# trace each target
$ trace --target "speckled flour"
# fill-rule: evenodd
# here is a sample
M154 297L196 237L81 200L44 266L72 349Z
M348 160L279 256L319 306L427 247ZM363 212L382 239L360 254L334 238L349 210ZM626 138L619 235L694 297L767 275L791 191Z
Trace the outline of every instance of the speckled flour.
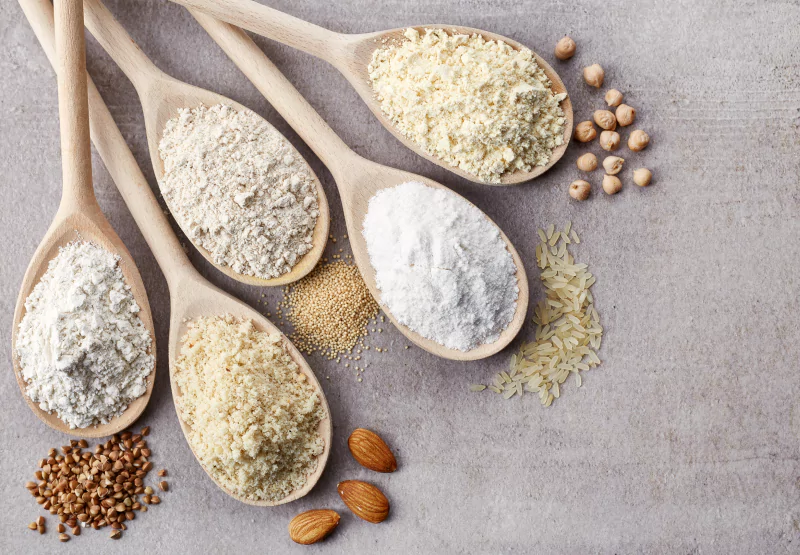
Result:
M269 279L288 273L312 247L312 235L319 214L315 180L305 161L282 135L262 118L248 110L239 111L225 105L179 109L179 116L167 121L158 150L164 163L164 177L160 185L162 193L173 215L186 234L198 245L208 251L216 264L227 266L237 273Z

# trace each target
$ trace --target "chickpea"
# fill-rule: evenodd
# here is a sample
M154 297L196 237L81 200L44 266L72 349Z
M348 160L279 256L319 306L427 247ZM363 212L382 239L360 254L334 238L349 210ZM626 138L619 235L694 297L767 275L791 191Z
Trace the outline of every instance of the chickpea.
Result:
M572 182L569 188L569 194L573 199L581 201L585 200L589 197L591 189L591 185L587 181L583 180L577 180Z
M652 177L652 173L649 169L643 168L639 168L634 171L633 176L633 180L635 184L641 187L645 187L649 185L651 181Z
M587 84L594 87L599 88L602 86L604 79L604 71L602 67L598 64L594 64L584 68L583 73L584 78Z
M619 125L624 127L630 125L634 122L636 115L636 110L630 106L622 104L617 107L616 112L616 118Z
M601 147L602 148L607 151L612 151L617 149L620 145L621 140L618 132L614 131L606 130L601 133L599 142Z
M596 110L593 115L593 118L596 124L603 129L608 130L612 130L616 129L617 122L615 117L613 113L607 110Z
M592 122L590 121L583 121L576 126L574 135L575 139L581 142L590 142L597 136L597 132Z
M593 153L585 153L577 159L576 165L581 171L588 172L594 171L597 167L598 163L597 158Z
M650 139L649 135L645 132L641 130L634 130L630 135L628 139L628 146L631 151L637 152L642 150L648 146Z
M622 169L624 163L624 159L616 156L609 156L604 159L603 163L603 167L608 175L617 175Z
M556 58L563 61L569 59L574 56L576 49L576 43L570 36L565 36L557 42L555 49L555 54Z
M615 107L620 105L623 99L623 96L621 92L615 89L611 89L606 92L605 96L605 100L610 107Z
M622 186L620 179L615 176L609 175L605 175L603 179L602 184L603 189L607 194L612 195L617 194L621 190Z

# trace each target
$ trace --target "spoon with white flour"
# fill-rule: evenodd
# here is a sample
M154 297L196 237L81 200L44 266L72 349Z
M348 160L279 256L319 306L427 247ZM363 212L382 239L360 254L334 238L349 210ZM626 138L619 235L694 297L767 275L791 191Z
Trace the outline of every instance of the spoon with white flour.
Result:
M273 135L278 137L284 148L291 152L290 157L312 181L316 193L318 214L312 233L311 249L299 258L289 272L269 279L237 272L233 265L216 263L214 256L195 239L192 230L203 222L190 221L177 213L174 207L168 204L178 224L200 253L219 270L237 281L258 286L274 286L287 284L302 278L315 267L322 255L327 241L329 228L329 209L324 191L314 172L296 149L265 120L238 103L221 95L184 83L162 72L147 57L103 4L98 0L85 0L85 23L89 30L132 82L142 103L149 149L155 176L164 194L166 192L165 167L159 150L168 120L179 121L179 110L204 107L213 111L213 107L221 105L232 107L235 111L248 113ZM218 218L225 226L227 215L219 213L219 207L207 211L206 217ZM240 229L243 243L254 239L250 229ZM236 196L233 202L245 204L249 193L242 193L242 197ZM192 195L196 199L197 195L178 191L177 195ZM185 152L176 152L179 163ZM226 229L219 241L224 246ZM200 148L209 149L207 143ZM263 238L256 237L254 243ZM189 129L188 136L194 136ZM218 198L212 194L209 198Z
M191 321L200 317L230 315L242 319L251 320L260 331L271 333L281 333L272 323L252 308L209 283L194 269L176 237L102 98L91 79L87 79L88 84L91 136L95 146L155 257L168 283L171 309L169 344L170 375L173 397L177 399L182 394L175 382L173 368L180 351L181 341ZM282 343L305 377L317 390L321 404L327 417L321 420L318 431L324 442L324 450L319 456L316 470L308 477L305 485L279 501L254 501L235 494L224 487L203 467L215 483L229 495L245 503L260 506L271 506L290 502L307 494L318 481L327 463L331 441L331 426L330 413L324 392L309 365L290 341L281 334ZM53 8L49 0L18 0L52 64L54 59ZM181 426L188 439L190 430L177 410Z
M530 171L519 170L502 174L499 183L487 183L476 176L428 153L402 133L382 109L372 85L369 68L374 52L387 46L403 42L406 28L395 29L363 34L346 34L334 32L299 19L251 0L172 0L189 8L201 11L213 17L295 48L322 59L331 64L343 74L382 125L407 147L424 158L464 178L478 183L500 185L511 185L526 182L546 172L562 157L572 136L573 114L570 99L568 95L559 103L565 118L562 144L554 148L546 164L534 166ZM412 27L421 33L426 29L445 29L449 34L478 35L487 41L501 41L517 51L528 50L524 45L501 35L473 28L449 25L427 25ZM566 93L566 88L556 71L536 53L532 53L533 58L549 80L554 94Z
M454 360L473 360L485 358L500 351L516 336L524 321L529 299L528 282L520 257L511 242L487 215L480 213L498 232L501 239L500 248L506 247L513 260L519 292L513 317L496 340L467 350L448 348L403 325L381 299L381 293L376 283L376 273L371 262L362 228L373 197L380 192L408 182L417 182L437 190L443 190L465 203L469 202L440 184L428 178L374 163L353 152L336 134L249 37L240 29L195 10L189 10L192 14L266 98L298 133L330 170L336 182L341 198L353 255L368 288L395 326L412 342L432 354Z
M12 357L16 377L26 401L35 414L50 427L62 432L81 437L100 437L114 434L129 426L140 416L149 401L155 377L155 363L147 378L146 391L128 405L126 410L106 423L95 426L71 428L53 412L46 412L29 397L17 348L20 325L26 314L25 302L47 271L49 262L59 254L59 249L75 242L90 242L119 257L118 264L135 301L140 308L138 315L152 340L149 349L155 358L155 344L152 318L146 292L140 275L130 254L101 211L94 194L92 179L84 45L83 8L81 0L61 0L56 3L56 20L58 24L55 43L51 37L51 52L57 52L57 57L50 55L57 69L62 162L62 196L59 208L50 227L36 250L23 279L15 310L12 332Z

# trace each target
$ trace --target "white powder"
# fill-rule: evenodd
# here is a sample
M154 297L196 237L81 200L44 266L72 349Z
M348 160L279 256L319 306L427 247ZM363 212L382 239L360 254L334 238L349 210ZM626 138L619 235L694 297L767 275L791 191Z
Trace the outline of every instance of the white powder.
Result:
M145 393L147 377L153 369L155 359L149 352L153 340L137 314L140 310L118 265L119 257L94 244L87 242L73 242L60 249L58 255L51 260L46 271L25 302L26 313L19 325L16 346L23 377L28 385L26 394L44 410L55 414L73 429L104 423L123 412L131 402Z
M513 318L519 291L514 261L497 229L481 211L450 191L432 188L418 182L408 182L380 191L371 198L363 225L363 232L382 301L399 322L425 337L452 349L467 351L485 343L494 343Z
M504 173L529 170L548 163L554 149L563 144L565 119L560 103L567 93L554 94L551 83L529 49L516 50L502 41L487 41L479 35L449 34L441 29L427 29L423 35L413 29L407 29L404 34L406 40L375 50L368 69L372 85L382 109L402 134L421 147L425 152L488 182L499 182Z
M164 163L164 177L161 184L161 191L173 215L186 234L198 245L208 251L216 264L229 267L237 273L268 279L287 273L312 247L312 234L319 214L315 182L305 161L282 135L258 115L248 110L239 112L228 105L179 109L179 116L167 121L158 150Z

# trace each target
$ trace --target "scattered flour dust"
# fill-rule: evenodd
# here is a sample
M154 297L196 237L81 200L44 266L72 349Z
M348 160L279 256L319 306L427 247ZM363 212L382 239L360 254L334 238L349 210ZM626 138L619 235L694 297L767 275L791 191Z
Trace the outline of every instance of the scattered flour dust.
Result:
M173 215L183 230L195 243L209 252L215 263L229 267L235 272L267 279L286 274L312 247L312 235L319 214L315 178L305 161L279 132L262 118L250 110L238 111L226 104L179 109L179 115L167 122L158 150L164 163L164 177L161 184L161 191Z
M139 309L119 267L119 257L92 243L75 241L60 249L59 254L51 260L46 271L25 302L26 312L18 328L16 348L28 396L46 412L53 412L71 428L82 428L107 422L124 411L131 402L146 393L146 378L154 368L154 358L150 352L153 339L138 315Z
M373 89L384 112L402 133L426 152L487 182L499 182L504 174L516 171L528 171L548 163L555 148L563 144L565 117L559 103L566 98L566 93L555 94L551 83L529 49L516 50L503 41L487 41L481 35L448 34L444 29L428 29L422 34L414 29L406 29L403 42L389 44L375 50L368 69Z
M494 342L513 319L519 292L514 261L497 229L481 211L450 191L430 187L418 182L408 182L380 191L371 198L363 225L363 232L382 301L398 321L425 337L449 348L467 351L482 344Z

